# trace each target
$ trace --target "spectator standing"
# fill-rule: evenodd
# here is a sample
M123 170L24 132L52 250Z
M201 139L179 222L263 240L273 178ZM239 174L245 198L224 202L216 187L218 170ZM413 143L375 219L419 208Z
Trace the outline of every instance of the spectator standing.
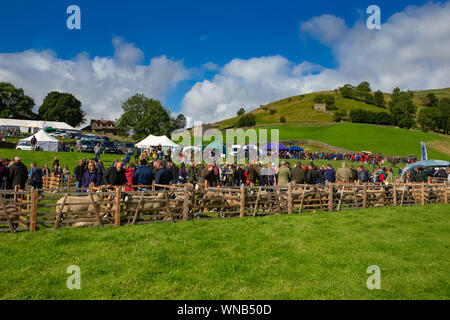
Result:
M311 162L308 166L308 170L306 174L306 180L307 184L317 184L320 180L320 173L316 166L312 163Z
M346 162L342 162L342 167L337 170L336 175L336 180L339 182L350 182L351 176L352 178L352 173L350 169L348 168Z
M130 163L130 164L126 170L125 169L125 174L128 186L129 185L133 185L133 177L135 172L135 168L134 163ZM129 187L125 188L125 191L133 191L133 189Z
M295 184L303 184L305 179L305 172L302 167L301 162L297 162L291 172L292 180Z
M34 134L30 142L31 143L31 147L32 151L35 151L36 150L37 140L35 136Z
M84 170L83 160L79 160L77 165L74 170L75 185L75 189L81 188L82 186L82 182L81 182L85 171ZM77 193L80 190L76 190Z
M97 143L94 148L95 159L100 159L100 154L101 150L100 143Z
M155 174L155 182L156 184L165 185L169 185L171 180L172 180L172 174L171 170L168 169L163 161L159 160L157 160L154 165L156 171ZM156 189L162 189L157 187Z
M7 166L4 165L3 160L0 160L0 189L5 189L7 184L8 173L8 169Z
M96 168L94 163L90 162L88 165L88 170L85 171L83 175L81 183L82 187L86 188L90 188L89 187L92 182L95 186L97 186L101 185L102 177L98 169Z
M113 166L107 170L105 178L107 185L114 186L116 186L125 185L127 181L125 174L125 170L123 168L123 162L116 162L114 166Z
M284 160L281 164L281 166L278 171L278 185L281 186L286 186L288 185L291 178L291 174L290 170L287 166L286 162Z
M154 177L153 170L148 167L147 166L147 161L143 158L140 162L140 166L138 166L134 173L132 181L133 185L151 185L154 179ZM138 188L141 191L149 189L147 188Z
M34 188L38 189L42 189L43 185L43 176L42 169L36 166L37 165L33 162L31 163L30 164L29 184L30 185Z
M369 174L365 167L361 166L359 166L357 170L358 172L358 181L361 183L365 183L369 182Z
M326 170L325 168L324 176L325 180L329 183L334 183L336 180L336 173L334 169L331 164L328 164Z
M9 186L7 186L11 189L14 189L17 184L22 190L23 190L28 179L28 171L25 165L21 162L21 158L20 156L16 156L13 161L11 166L9 168L8 182Z

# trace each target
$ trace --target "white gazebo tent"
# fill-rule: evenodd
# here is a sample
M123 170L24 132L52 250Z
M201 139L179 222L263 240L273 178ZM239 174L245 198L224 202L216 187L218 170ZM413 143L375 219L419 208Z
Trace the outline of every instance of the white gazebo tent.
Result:
M25 139L21 139L19 142L19 145L21 141L27 142L31 142L32 136L36 137L37 142L36 146L40 148L41 150L46 151L59 151L59 147L60 141L55 138L47 134L44 130L40 130L35 134Z
M166 136L165 135L161 136L158 136L150 135L135 145L139 148L148 148L160 145L163 147L171 147L173 148L178 146Z

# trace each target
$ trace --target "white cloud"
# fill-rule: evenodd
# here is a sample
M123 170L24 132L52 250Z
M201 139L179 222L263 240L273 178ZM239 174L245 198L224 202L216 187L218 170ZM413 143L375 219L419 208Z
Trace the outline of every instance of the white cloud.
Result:
M190 77L190 72L185 67L182 61L175 61L164 56L153 57L148 65L139 65L144 58L142 51L117 36L113 40L114 50L114 57L95 57L91 59L87 53L82 53L73 59L67 60L58 58L55 53L49 50L43 51L29 50L17 53L0 54L0 77L1 81L11 82L18 87L24 88L26 94L35 99L36 111L46 94L53 90L69 92L75 95L82 103L83 107L88 112L88 118L97 118L101 117L111 119L119 117L121 113L120 104L128 97L139 92L149 97L164 100L167 93L180 82Z
M326 14L313 18L305 22L300 24L300 30L309 34L316 38L320 41L325 44L332 44L339 40L343 38L348 31L348 27L343 19L329 14Z
M407 7L404 11L391 16L382 26L382 30L368 30L364 21L359 21L350 29L342 19L331 15L324 15L313 18L301 24L300 31L309 33L323 43L330 46L338 65L336 69L326 69L306 62L295 64L280 56L254 58L246 60L235 59L226 64L212 80L206 80L196 83L184 97L182 112L194 119L212 122L235 115L240 107L256 106L292 95L314 91L333 89L346 83L356 84L366 80L370 82L373 88L390 91L397 86L403 89L421 89L449 87L450 81L450 3L430 3L420 7Z

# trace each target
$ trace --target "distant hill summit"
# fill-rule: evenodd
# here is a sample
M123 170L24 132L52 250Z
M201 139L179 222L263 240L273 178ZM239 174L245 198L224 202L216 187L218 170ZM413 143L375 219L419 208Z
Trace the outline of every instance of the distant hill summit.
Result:
M255 116L255 126L292 125L323 124L334 123L340 119L334 115L344 111L348 114L353 110L362 109L377 112L386 112L387 108L380 107L373 104L369 104L365 102L343 97L342 93L337 89L332 91L326 91L316 92L289 97L284 99L266 104L252 110L245 109L247 113ZM427 94L433 93L439 100L445 97L450 98L450 88L444 88L442 89L436 89L411 91L414 95L413 100L414 104L418 106L418 111L425 107ZM239 117L238 116L211 124L212 127L222 129L236 127ZM322 106L325 101L322 101L323 96L335 98L333 108L324 111ZM382 93L386 106L391 99L392 94L388 93Z

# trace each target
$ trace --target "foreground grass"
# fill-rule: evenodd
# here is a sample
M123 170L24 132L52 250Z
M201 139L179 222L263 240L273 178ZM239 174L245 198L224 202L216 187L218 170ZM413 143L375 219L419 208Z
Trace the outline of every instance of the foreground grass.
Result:
M154 225L76 229L0 235L0 298L5 299L402 299L448 299L450 295L449 233L450 229L449 206L441 204L422 207L400 208L382 208L334 213L314 213L298 215L279 215L270 217L152 224ZM82 290L66 289L66 268L71 265L78 265L81 269ZM368 276L366 270L369 265L378 265L381 269L381 290L367 290L366 283Z

